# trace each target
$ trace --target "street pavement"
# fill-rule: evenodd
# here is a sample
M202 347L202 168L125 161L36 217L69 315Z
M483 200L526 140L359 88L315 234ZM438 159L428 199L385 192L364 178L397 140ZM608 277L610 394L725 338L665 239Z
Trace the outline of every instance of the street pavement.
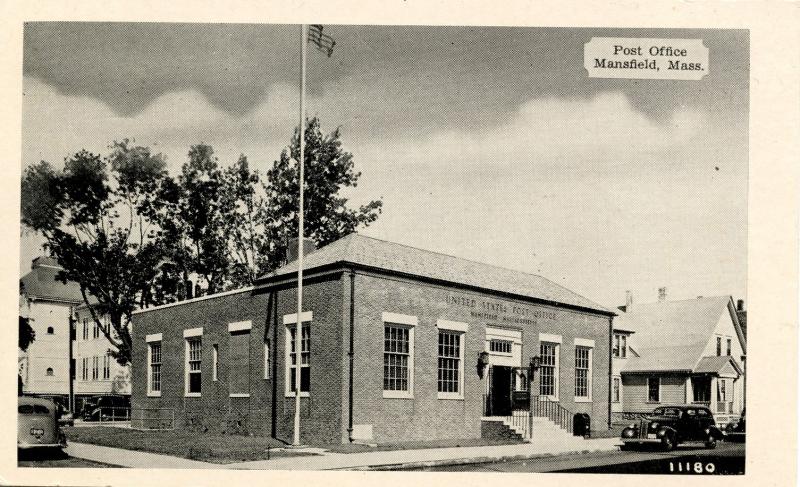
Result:
M681 446L670 452L664 452L656 450L595 452L581 455L560 455L548 457L455 465L434 466L415 469L423 471L468 472L560 472L583 473L660 473L664 474L699 473L744 473L745 443L718 443L717 448L712 450L690 446ZM696 465L699 461L701 472L696 472Z

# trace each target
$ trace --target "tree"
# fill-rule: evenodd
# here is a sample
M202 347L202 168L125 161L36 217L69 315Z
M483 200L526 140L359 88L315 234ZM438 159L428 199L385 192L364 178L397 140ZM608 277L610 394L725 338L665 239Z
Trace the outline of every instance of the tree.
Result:
M328 135L321 133L319 119L315 117L307 121L305 133L305 175L304 202L305 236L311 238L317 246L322 246L352 233L360 226L366 227L377 219L382 210L382 200L374 200L356 209L347 207L348 199L340 194L341 189L355 187L362 173L355 172L351 153L343 151L338 128ZM268 236L262 268L263 272L270 271L285 263L286 250L290 239L297 236L299 221L297 210L299 206L299 170L295 161L299 160L299 130L296 129L289 147L283 150L279 158L268 172L266 185L267 197L264 215L264 225Z
M234 288L251 285L259 275L259 271L266 266L265 252L268 248L265 227L265 202L258 172L250 169L247 158L242 154L235 164L224 171L222 179L221 211L224 216L225 234L228 238L229 276L229 286Z
M188 154L188 161L184 163L176 185L166 185L160 197L165 206L159 216L161 226L173 244L165 270L178 281L186 282L193 276L199 276L203 281L197 288L197 292L211 294L223 290L234 281L247 280L246 265L254 259L254 253L248 251L248 229L253 229L252 218L248 219L247 208L255 212L254 186L258 179L256 175L250 173L246 158L242 155L236 164L224 170L220 167L212 146L204 144L193 145Z
M62 282L73 281L79 284L83 300L99 329L116 349L110 352L120 364L129 363L131 356L130 318L134 309L151 304L153 283L158 273L167 243L154 220L162 205L158 196L169 182L163 155L151 153L149 148L132 145L128 139L112 144L110 156L104 158L82 150L65 160L64 170L57 171L48 163L43 161L26 169L22 182L22 224L44 235L46 247L64 269L57 276ZM107 329L100 321L106 315L113 329Z
M27 317L19 316L19 335L18 346L21 351L26 351L30 345L35 339L35 332L31 326Z

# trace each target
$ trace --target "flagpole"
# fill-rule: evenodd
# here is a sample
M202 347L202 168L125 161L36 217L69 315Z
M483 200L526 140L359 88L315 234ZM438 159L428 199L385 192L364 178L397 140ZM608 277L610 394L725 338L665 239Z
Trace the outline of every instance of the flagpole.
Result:
M301 24L301 64L300 87L300 114L299 137L299 210L297 296L297 318L295 328L295 407L293 445L300 446L300 421L302 350L302 311L303 289L304 231L304 155L305 143L304 139L305 117L306 54L307 48L307 28L306 24Z

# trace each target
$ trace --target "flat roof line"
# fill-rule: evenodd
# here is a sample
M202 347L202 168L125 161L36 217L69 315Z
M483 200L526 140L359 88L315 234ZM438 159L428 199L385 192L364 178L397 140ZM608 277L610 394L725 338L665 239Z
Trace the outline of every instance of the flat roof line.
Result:
M161 309L183 305L210 299L241 293L248 292L254 290L255 286L248 286L250 287L241 288L227 291L199 297L152 307L133 311L132 314L140 314Z

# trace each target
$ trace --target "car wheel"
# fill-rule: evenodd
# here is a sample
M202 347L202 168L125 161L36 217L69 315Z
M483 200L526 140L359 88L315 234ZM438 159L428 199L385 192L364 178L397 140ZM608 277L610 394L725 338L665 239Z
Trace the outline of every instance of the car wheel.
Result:
M670 434L666 434L662 437L661 444L661 445L664 451L671 451L675 446L675 441L672 435Z
M706 448L711 449L712 449L716 448L717 444L717 439L713 434L709 434L707 439L706 440L705 444Z

